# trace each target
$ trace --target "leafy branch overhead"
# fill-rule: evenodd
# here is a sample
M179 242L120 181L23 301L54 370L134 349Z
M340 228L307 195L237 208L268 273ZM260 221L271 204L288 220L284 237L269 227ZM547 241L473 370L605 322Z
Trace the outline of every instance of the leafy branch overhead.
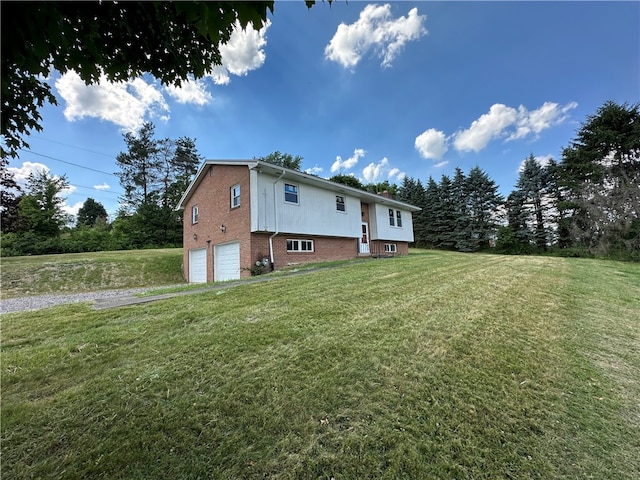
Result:
M165 84L179 84L190 76L200 78L221 62L220 45L227 42L238 22L242 28L252 27L258 29L266 23L268 12L274 12L274 1L206 2L124 2L94 1L88 2L0 2L2 24L1 67L2 110L1 131L3 138L2 155L17 156L18 149L29 146L24 139L33 129L42 130L39 110L46 102L58 104L49 84L44 80L54 69L62 73L73 69L87 84L98 82L103 76L112 81L123 81L145 73L151 74Z

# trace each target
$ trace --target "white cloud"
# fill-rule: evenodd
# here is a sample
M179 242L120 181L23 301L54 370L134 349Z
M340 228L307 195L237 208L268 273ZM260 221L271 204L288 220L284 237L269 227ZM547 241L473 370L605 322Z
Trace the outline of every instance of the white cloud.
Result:
M67 204L66 201L61 205L61 209L67 214L76 216L78 213L79 209L83 206L84 202L85 201L79 201L72 205Z
M385 157L377 163L373 162L365 167L362 172L364 178L367 183L376 183L385 180L400 181L406 176L405 172L401 172L399 169L390 167L389 160Z
M336 160L332 165L330 169L331 173L335 173L342 169L351 169L357 164L359 159L363 157L366 153L364 149L355 148L353 156L345 160L342 160L341 156L336 156Z
M391 8L389 4L382 5L370 4L363 9L357 21L350 25L341 23L329 43L325 48L325 58L337 62L346 68L354 68L364 55L373 49L382 59L382 66L388 68L407 42L417 40L428 32L423 25L427 15L419 15L417 8L411 9L406 17L402 16L396 19L391 17Z
M501 135L504 129L514 124L518 117L517 109L500 104L495 104L490 107L489 112L473 122L467 130L459 131L455 134L454 147L460 151L468 151L472 150L477 152L485 148L491 140Z
M414 145L422 157L426 159L434 159L438 160L441 159L448 149L446 136L443 132L432 128L425 131L417 137L416 137Z
M110 190L111 188L110 184L104 183L99 185L94 185L93 188L97 190L103 191Z
M237 21L233 32L228 43L220 45L220 51L222 59L222 65L215 66L208 75L217 85L227 85L230 81L230 74L238 76L247 75L249 71L260 68L264 63L266 59L264 48L267 42L266 37L267 30L271 23L268 19L267 22L260 30L255 30L250 23L244 31Z
M537 137L541 131L549 128L566 120L568 111L577 107L577 102L571 102L563 106L557 104L552 102L545 102L538 110L529 111L521 105L518 110L518 117L516 127L516 131L511 134L507 140L512 140L522 138L532 134Z
M55 83L56 88L66 102L64 113L65 117L68 121L74 121L87 117L92 117L111 122L119 126L125 131L137 131L149 117L167 121L169 108L163 96L154 83L148 83L142 79L138 78L125 82L109 82L104 75L98 83L87 86L75 71L69 71L62 75Z
M448 161L443 161L433 165L434 168L439 168L443 167L449 163Z
M323 172L323 168L316 165L316 166L306 169L305 172L309 174L318 176Z
M165 89L169 95L179 103L184 104L193 104L201 106L209 103L213 100L211 94L206 90L206 86L203 80L190 80L181 82L181 86L171 85L166 86Z
M568 112L577 107L577 103L571 102L563 106L552 102L545 102L540 108L530 111L521 105L517 109L501 104L495 104L491 106L489 112L474 121L468 129L456 132L454 136L454 147L459 151L473 151L478 152L486 147L491 140L505 136L507 141L523 138L532 135L537 138L542 131L565 121L568 117Z
M25 161L23 162L21 167L8 167L7 170L14 175L14 179L19 186L23 187L26 185L26 181L31 173L35 173L37 171L44 171L48 174L50 171L49 167L42 163Z

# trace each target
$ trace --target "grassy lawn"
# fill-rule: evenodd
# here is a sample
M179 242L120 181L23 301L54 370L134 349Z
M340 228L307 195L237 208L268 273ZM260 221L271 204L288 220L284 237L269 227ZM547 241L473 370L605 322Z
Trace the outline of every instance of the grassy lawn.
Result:
M86 291L166 285L184 283L182 272L182 248L176 249L165 249L118 251L73 254L11 257L2 257L0 275L1 283L0 298L11 298L20 296L56 293L77 293Z
M86 304L2 316L2 477L9 478L331 479L396 478L638 479L640 468L640 265L593 260L475 255L421 251L404 258L366 261L296 277L287 277L114 310L94 311Z

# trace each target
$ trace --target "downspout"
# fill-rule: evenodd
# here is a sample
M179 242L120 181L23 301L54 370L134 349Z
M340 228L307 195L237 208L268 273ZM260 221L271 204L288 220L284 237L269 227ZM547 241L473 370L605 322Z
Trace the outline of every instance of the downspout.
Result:
M269 245L270 261L271 271L275 270L274 269L274 258L273 239L279 232L278 211L277 204L276 185L281 179L285 175L286 171L283 169L280 175L273 183L274 212L275 229L274 233L270 236L269 241Z

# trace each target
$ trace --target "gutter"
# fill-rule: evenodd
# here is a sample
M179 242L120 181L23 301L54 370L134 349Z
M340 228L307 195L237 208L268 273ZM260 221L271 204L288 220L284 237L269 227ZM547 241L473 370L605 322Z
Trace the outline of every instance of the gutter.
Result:
M271 271L275 270L274 269L274 259L273 238L279 234L279 230L278 213L277 204L276 185L281 179L285 175L286 171L283 169L280 175L273 183L274 210L275 231L269 238L269 245L270 261Z

